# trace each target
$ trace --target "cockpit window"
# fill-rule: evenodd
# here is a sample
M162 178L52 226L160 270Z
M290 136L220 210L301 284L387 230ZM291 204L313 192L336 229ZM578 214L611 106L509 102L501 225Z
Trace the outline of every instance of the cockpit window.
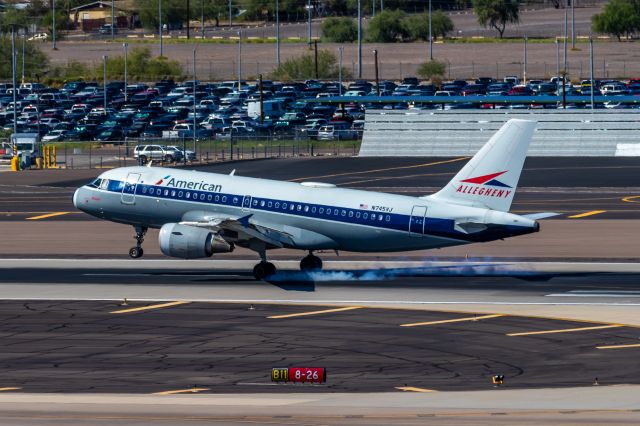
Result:
M102 181L99 186L100 189L106 190L108 189L109 181L108 179L102 179Z
M87 186L96 188L100 187L102 180L101 178L98 178L96 179L87 185Z

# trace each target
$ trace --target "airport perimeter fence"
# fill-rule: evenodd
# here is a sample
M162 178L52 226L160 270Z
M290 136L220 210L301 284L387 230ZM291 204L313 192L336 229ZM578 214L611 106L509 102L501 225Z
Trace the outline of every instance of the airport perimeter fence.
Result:
M134 156L134 148L138 145L155 145L176 146L179 150L195 151L195 159L185 158L178 162L167 162L160 159L153 160L153 164L169 166L185 164L211 164L216 162L278 158L324 156L357 156L360 146L360 140L318 140L310 138L298 138L266 136L254 136L217 139L199 139L195 141L189 138L177 139L129 139L121 141L97 142L87 142L77 141L42 143L43 147L55 147L55 159L52 149L49 150L51 157L50 162L53 168L84 169L121 167L137 165L139 161Z

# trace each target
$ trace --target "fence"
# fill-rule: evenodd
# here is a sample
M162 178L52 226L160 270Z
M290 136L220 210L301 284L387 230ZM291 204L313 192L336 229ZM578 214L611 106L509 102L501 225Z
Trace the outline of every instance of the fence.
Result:
M177 165L184 163L203 165L226 161L230 161L275 158L326 156L356 156L360 146L360 141L319 141L311 138L281 139L271 136L261 137L237 137L222 139L202 139L194 141L190 139L130 139L122 141L111 141L107 143L93 142L69 142L43 143L43 146L56 146L56 167L61 168L77 169L122 167L137 165L138 161L134 156L134 146L152 144L176 146L180 149L192 150L197 154L195 160L184 159L178 163L159 161L153 163L159 165Z

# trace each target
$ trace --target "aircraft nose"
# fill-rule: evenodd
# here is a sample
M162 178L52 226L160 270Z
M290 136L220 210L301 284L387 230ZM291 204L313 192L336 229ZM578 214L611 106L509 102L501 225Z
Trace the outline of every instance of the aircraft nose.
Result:
M74 192L73 199L73 204L78 210L79 208L79 204L78 202L79 198L79 194L81 190L81 188L79 188Z

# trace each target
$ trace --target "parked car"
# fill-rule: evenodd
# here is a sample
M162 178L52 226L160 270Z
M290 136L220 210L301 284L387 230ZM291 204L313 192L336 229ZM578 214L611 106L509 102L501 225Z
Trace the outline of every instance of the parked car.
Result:
M352 129L350 122L333 122L321 127L318 132L317 136L318 140L345 140L349 139L354 140L358 138L358 132Z
M181 147L171 145L166 147L168 149L166 150L177 152L180 157L184 159L185 157L187 161L194 161L198 158L195 152L190 150L179 148Z
M174 150L167 149L167 147L159 145L139 145L134 148L134 158L139 159L140 162L145 163L150 160L172 162L178 161L182 158L180 153Z

